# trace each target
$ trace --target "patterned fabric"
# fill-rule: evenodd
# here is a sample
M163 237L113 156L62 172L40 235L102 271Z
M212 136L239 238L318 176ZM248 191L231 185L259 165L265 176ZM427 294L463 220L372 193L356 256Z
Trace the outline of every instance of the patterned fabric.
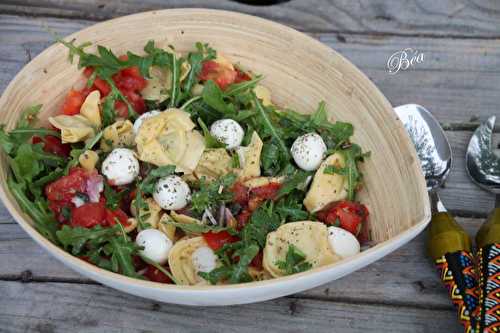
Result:
M479 262L479 270L482 274L479 283L480 302L482 306L477 322L477 332L492 333L500 333L500 244L493 244L480 249L477 254Z
M476 318L479 309L477 277L472 257L470 253L463 251L446 254L446 255L436 260L436 266L440 274L441 279L448 290L453 303L457 309L459 320L464 327L466 333L475 333Z

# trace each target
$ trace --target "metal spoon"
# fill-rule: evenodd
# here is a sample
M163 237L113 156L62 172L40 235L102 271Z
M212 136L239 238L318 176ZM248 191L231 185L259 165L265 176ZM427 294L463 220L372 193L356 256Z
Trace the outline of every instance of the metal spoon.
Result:
M476 129L469 143L466 155L466 168L469 175L476 184L496 195L496 207L490 214L487 222L483 224L476 236L476 243L478 248L477 255L479 266L479 279L480 313L477 322L476 332L498 332L500 328L500 157L494 153L492 145L492 135L496 117L492 116Z
M456 222L451 215L447 212L438 195L437 190L444 182L450 171L452 163L451 147L440 125L430 112L420 105L408 104L394 108L396 112L406 129L415 146L427 183L433 215L430 224L429 230L428 251L440 273L441 279L447 288L451 298L458 311L459 320L464 327L465 331L470 333L475 326L475 319L478 309L478 300L475 293L477 289L477 281L471 252L472 248L471 240L467 234Z

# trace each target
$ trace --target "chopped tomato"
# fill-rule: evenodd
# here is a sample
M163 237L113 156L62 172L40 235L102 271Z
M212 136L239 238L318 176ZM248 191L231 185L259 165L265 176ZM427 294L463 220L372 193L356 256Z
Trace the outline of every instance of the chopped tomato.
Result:
M150 281L162 283L172 283L171 279L165 274L154 266L149 264L148 264L145 273L144 271L144 276L148 278Z
M250 264L250 266L254 267L260 270L263 268L263 252L262 250L258 252L258 253L253 259Z
M62 108L62 113L66 115L74 115L78 114L83 103L85 99L88 94L85 90L79 91L71 89L65 99Z
M35 144L39 143L43 143L43 150L46 152L63 157L68 157L72 147L68 144L63 144L59 138L49 135L43 137L35 136L32 139L32 143Z
M118 116L123 118L127 118L128 116L128 108L126 104L123 101L119 100L115 102L115 111Z
M106 211L104 199L99 202L95 203L91 202L83 204L82 206L73 208L71 214L71 225L74 227L78 227L91 228L97 225L102 224L106 221Z
M243 206L247 205L249 198L249 191L248 187L247 187L240 182L236 182L233 186L231 190L233 192L234 196L233 200L239 204Z
M281 187L281 184L276 182L271 182L269 184L253 188L251 191L251 195L259 197L265 200L274 199L276 196Z
M94 70L94 68L92 67L85 67L84 71L83 72L84 76L86 76L88 78L93 74Z
M108 226L112 226L116 224L117 222L124 226L128 226L129 224L127 220L128 220L128 216L127 215L122 209L118 208L115 210L106 209L106 214L105 218L108 225Z
M64 215L62 210L67 209L69 213L74 205L70 202L62 201L49 201L48 207L55 215L56 219L59 223L63 223L70 222L65 214Z
M49 201L62 201L69 202L77 192L84 193L86 188L86 171L82 168L72 168L68 175L64 176L53 182L49 184L45 187L45 192L46 196Z
M237 75L237 71L227 67L222 66L218 63L212 60L208 60L203 63L201 71L199 75L199 79L203 81L213 80L217 84L221 90L225 90L227 87L235 82Z
M358 235L361 229L362 225L366 220L369 214L368 210L365 205L363 205L357 202L349 201L344 200L327 205L324 209L317 213L318 219L329 225L336 225L350 232L356 236Z
M238 226L238 230L241 230L246 224L250 218L252 214L251 210L245 209L237 216Z
M238 237L231 235L229 232L225 231L215 232L209 231L209 232L203 234L204 239L208 245L212 250L216 250L220 249L223 245L227 243L231 243L235 242L239 240Z
M250 75L245 72L242 71L238 69L236 69L237 74L235 79L234 83L240 83L242 82L251 80L251 79Z
M258 208L265 200L264 198L257 196L252 196L248 202L248 209L252 212Z
M101 97L105 97L106 96L111 92L111 88L109 84L104 80L98 77L96 77L93 83L96 89L97 88L98 89L101 95Z
M140 75L136 76L126 75L122 72L126 71L124 70L114 76L113 77L114 82L115 81L117 86L120 90L131 91L140 91L146 87L147 83L147 81L141 76Z
M140 114L144 113L147 109L146 103L145 102L141 95L133 91L127 90L129 91L122 91L122 92L132 106L132 107L136 113Z

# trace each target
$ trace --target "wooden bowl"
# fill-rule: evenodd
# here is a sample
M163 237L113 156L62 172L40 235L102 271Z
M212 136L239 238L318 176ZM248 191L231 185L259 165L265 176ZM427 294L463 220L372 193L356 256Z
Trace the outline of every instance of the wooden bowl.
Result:
M372 82L352 64L336 52L316 40L285 26L252 16L223 11L195 9L177 9L140 13L100 23L69 36L65 40L89 41L109 47L119 54L128 50L140 53L147 40L153 39L159 43L172 44L179 51L190 51L197 41L207 42L243 67L265 76L264 84L271 90L275 104L307 113L313 112L319 101L325 100L331 119L352 122L355 127L354 141L373 153L362 167L365 177L365 185L359 198L369 206L372 239L378 244L358 255L335 264L291 276L266 281L235 285L202 287L167 285L133 279L98 268L66 253L41 236L33 227L33 222L19 207L7 188L6 179L8 167L4 156L0 162L0 196L8 210L25 231L38 243L58 259L83 275L124 292L164 302L195 305L222 305L248 303L270 299L302 291L339 278L371 263L403 245L423 230L430 218L430 211L424 178L414 149L390 104ZM68 63L68 50L63 45L52 45L24 67L9 85L0 100L0 122L12 129L24 107L43 103L42 119L57 112L65 94L82 76L77 66Z

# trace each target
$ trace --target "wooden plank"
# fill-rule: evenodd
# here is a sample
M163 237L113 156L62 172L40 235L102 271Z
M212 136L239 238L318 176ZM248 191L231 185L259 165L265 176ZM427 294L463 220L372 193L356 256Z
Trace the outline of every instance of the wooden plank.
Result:
M123 294L101 286L58 283L39 283L1 282L0 287L0 324L3 332L142 332L232 332L236 329L240 332L334 332L352 333L377 332L411 333L458 332L460 329L453 311L447 310L416 309L388 306L326 302L318 300L286 298L260 303L240 306L204 308L162 304Z
M492 114L497 114L500 107L496 87L500 86L500 40L452 39L385 37L365 35L354 35L324 33L312 35L344 55L369 76L394 105L412 102L424 105L430 109L440 121L447 123L454 122L464 123L477 118L483 119ZM42 18L33 19L0 14L0 40L2 47L0 54L0 91L4 90L6 86L23 65L49 45L53 38L47 31L46 27L63 36L92 24L92 22ZM393 75L389 74L386 68L387 61L392 54L409 46L424 53L424 63L416 64L412 69Z
M296 295L297 297L356 303L378 303L417 307L430 307L442 309L451 309L451 305L446 292L429 260L425 256L425 236L421 235L411 242L397 251L361 270L325 285ZM8 225L0 225L0 260L0 280L60 281L89 283L90 281L69 269L53 258L34 242L16 225L12 224ZM483 220L461 218L457 219L467 230L473 236Z
M229 1L211 0L170 0L166 1L152 0L135 1L131 0L124 1L80 0L65 1L53 0L4 0L0 6L0 11L23 15L54 16L95 20L102 20L137 12L157 9L197 7L221 9L237 11L259 16L286 24L301 30L314 31L369 33L405 35L426 35L440 37L444 36L499 37L498 24L500 17L500 4L495 0L481 1L436 1L428 0L390 1L382 0L362 1L340 0L294 1L270 7L244 5Z

